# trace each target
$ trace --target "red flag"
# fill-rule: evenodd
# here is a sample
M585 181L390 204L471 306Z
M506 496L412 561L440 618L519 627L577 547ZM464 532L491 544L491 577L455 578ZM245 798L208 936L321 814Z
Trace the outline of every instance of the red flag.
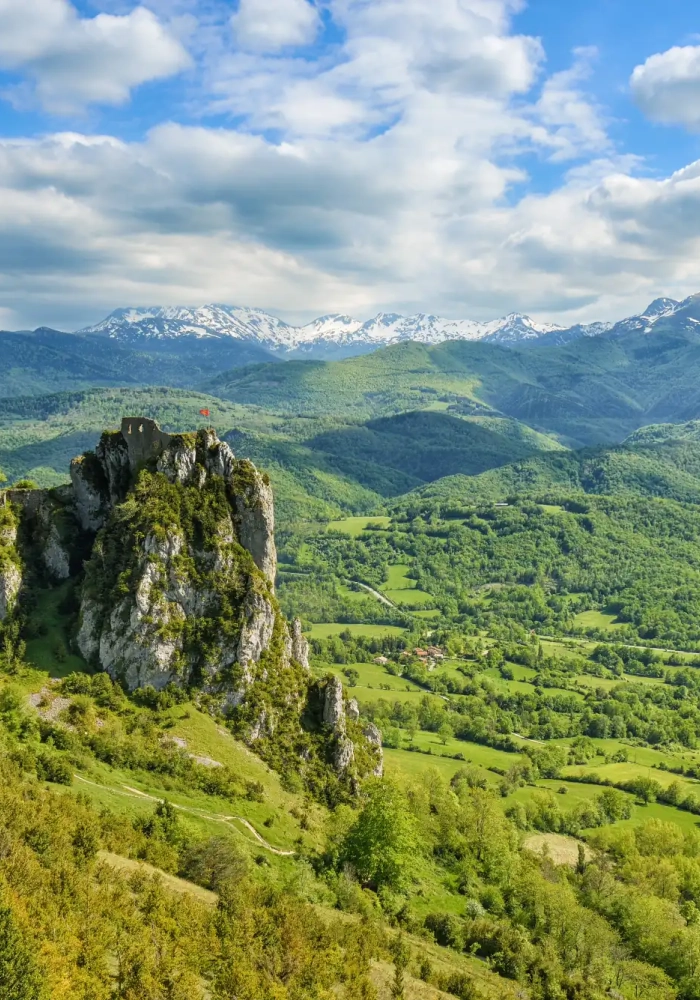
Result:
M205 408L206 409L200 409L200 414L206 417L210 417L210 410Z

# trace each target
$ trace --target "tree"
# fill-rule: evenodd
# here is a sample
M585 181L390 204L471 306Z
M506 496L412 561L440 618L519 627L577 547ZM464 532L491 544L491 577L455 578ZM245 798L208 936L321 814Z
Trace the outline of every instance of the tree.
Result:
M22 933L11 909L0 904L0 996L5 1000L41 1000L46 996L42 983L42 978L34 960L32 949Z
M440 726L438 730L438 737L443 746L447 744L449 740L453 738L454 734L453 728L448 721L444 721Z
M359 815L342 842L339 853L339 864L351 866L362 884L375 890L383 886L399 891L407 887L412 879L419 847L419 842L413 818L408 810L406 799L402 791L390 781L377 781L368 782L366 801Z
M410 960L410 949L405 943L400 933L392 943L391 949L394 962L394 979L391 989L391 996L392 1000L405 1000L405 971Z

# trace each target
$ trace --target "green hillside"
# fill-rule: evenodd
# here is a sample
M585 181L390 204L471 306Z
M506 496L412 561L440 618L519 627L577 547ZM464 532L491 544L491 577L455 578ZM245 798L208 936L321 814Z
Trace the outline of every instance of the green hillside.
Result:
M361 419L438 406L464 413L494 412L512 417L546 433L554 433L573 446L619 441L644 424L663 420L690 420L700 409L700 392L696 387L700 363L700 343L694 330L666 329L661 323L651 335L605 336L582 339L566 346L522 350L478 342L452 341L434 347L408 342L367 355L336 362L294 362L273 366L263 365L221 374L205 384L210 393L245 403L254 403L277 413L336 414Z
M475 473L545 450L559 450L558 442L511 419L495 417L464 418L438 411L423 411L361 423L330 417L280 417L252 405L244 406L188 390L156 387L94 390L0 400L0 462L11 478L29 477L46 486L64 481L71 457L93 447L103 428L117 425L123 412L155 417L166 430L178 430L204 421L198 410L210 409L210 419L239 456L250 458L268 469L274 485L279 519L284 522L296 520L329 520L348 512L371 511L387 497L395 497L451 472Z
M700 502L700 443L689 436L652 438L659 430L643 428L620 447L542 454L473 476L453 476L444 478L417 490L414 496L446 503L477 502L485 500L501 500L517 494L545 495L567 495L573 492L607 495L624 493L671 498L690 503Z

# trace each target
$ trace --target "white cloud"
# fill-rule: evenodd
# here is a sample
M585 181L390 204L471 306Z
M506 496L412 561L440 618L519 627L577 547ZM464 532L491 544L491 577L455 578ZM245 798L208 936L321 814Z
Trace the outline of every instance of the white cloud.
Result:
M438 149L433 136L427 136L425 151L408 161L399 136L383 136L367 159L351 141L274 146L257 136L170 125L154 130L143 144L66 135L0 146L0 302L16 310L18 327L39 322L78 326L123 303L227 301L260 304L296 319L336 309L366 315L380 308L427 309L451 315L491 316L517 308L576 320L627 314L659 293L680 295L694 290L700 239L693 221L700 210L700 163L665 180L638 179L620 171L630 164L603 163L587 177L576 171L558 191L508 205L501 196L512 176L477 155L467 162Z
M271 307L294 320L333 310L367 315L380 309L421 310L486 319L514 308L572 321L623 316L658 295L693 292L700 241L692 223L700 210L700 169L692 168L664 180L634 177L639 161L618 155L607 135L605 114L585 92L594 52L576 51L570 69L547 76L540 42L512 33L510 18L518 3L487 0L324 0L324 14L335 20L334 41L311 50L293 48L292 32L240 49L227 29L231 6L210 0L206 20L199 0L172 0L180 15L201 14L191 49L201 55L209 112L228 113L238 123L229 128L189 127L165 121L138 142L68 134L0 143L0 307L16 310L16 324L83 325L116 306L134 303L228 301ZM529 179L518 158L523 153L562 165L559 184L550 194L526 194ZM22 66L34 66L48 41L25 34ZM56 0L26 0L54 13ZM116 20L122 0L109 0ZM172 1L158 0L164 12Z
M672 47L663 53L653 55L634 69L630 82L633 95L641 110L652 120L669 125L678 124L694 129L700 126L700 46Z
M37 98L47 109L59 112L70 112L89 104L120 104L128 100L132 88L144 82L169 76L182 70L189 64L189 57L180 43L149 10L140 6L123 16L102 13L93 18L81 18L74 7L64 0L0 0L0 68L23 73L31 82Z
M581 86L592 73L592 64L597 55L597 50L590 48L575 50L575 59L571 68L552 75L543 85L542 92L535 109L535 118L543 128L540 138L543 144L551 146L552 151L551 158L555 161L567 160L582 154L592 153L596 154L611 148L603 118L600 111L592 102Z
M237 40L244 48L265 52L275 52L288 46L298 46L308 44L314 41L320 26L320 19L318 11L314 5L306 0L240 0L239 8L230 21Z

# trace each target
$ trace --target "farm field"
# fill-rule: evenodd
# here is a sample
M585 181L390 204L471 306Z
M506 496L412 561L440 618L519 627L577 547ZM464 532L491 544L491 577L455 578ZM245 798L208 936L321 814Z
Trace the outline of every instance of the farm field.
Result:
M416 582L406 574L411 570L407 564L396 564L388 567L387 579L380 590L388 599L399 606L403 605L407 607L419 609L434 602L433 596L424 591L417 589Z
M363 532L367 530L368 526L380 526L386 529L389 525L391 520L389 516L356 516L330 522L327 526L328 530L337 531L352 537L357 537Z
M352 623L315 623L304 633L309 638L326 638L347 631L352 635L369 637L371 638L385 636L400 636L405 634L405 630L398 626Z
M314 673L320 676L329 671L340 676L348 691L354 694L360 687L380 694L399 693L412 693L422 695L426 693L424 688L407 678L394 676L382 666L374 663L353 663L348 665L332 664L315 664ZM343 671L355 670L359 676L359 683L355 686L351 686L347 677Z
M576 628L611 630L624 628L625 623L617 621L617 615L595 610L578 613L574 618L574 624Z

